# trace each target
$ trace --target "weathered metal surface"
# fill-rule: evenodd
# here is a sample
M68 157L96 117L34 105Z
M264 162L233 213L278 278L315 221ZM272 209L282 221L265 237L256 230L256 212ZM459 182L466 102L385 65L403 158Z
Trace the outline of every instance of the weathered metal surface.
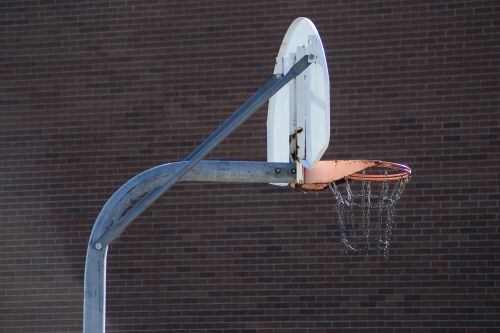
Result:
M290 81L305 70L310 64L306 54L284 75L274 75L253 95L224 122L182 162L175 164L169 164L148 170L133 178L116 191L104 206L96 221L89 241L85 271L84 294L84 333L105 333L106 256L109 244L115 239L146 209L174 184L184 178L197 181L236 182L258 182L263 179L265 183L279 182L284 183L293 182L296 177L294 165L270 163L244 162L247 166L242 166L235 162L208 162L193 171L192 170L208 153L264 104L278 91ZM288 169L290 172L274 172L278 168L282 170ZM284 177L284 175L293 175L293 177Z
M97 219L89 241L85 271L84 294L84 333L104 332L105 318L106 257L109 244L122 233L128 224L120 223L120 218L132 203L146 194L160 187L173 174L188 162L184 161L162 165L148 170L134 177L117 190L103 207ZM285 182L292 183L295 179L295 163L240 162L236 161L202 161L183 177L181 181L255 183Z

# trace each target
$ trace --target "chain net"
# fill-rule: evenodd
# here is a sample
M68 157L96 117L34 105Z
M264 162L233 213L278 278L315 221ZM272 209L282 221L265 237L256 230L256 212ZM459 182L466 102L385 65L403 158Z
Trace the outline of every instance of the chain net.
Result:
M377 255L388 259L390 244L390 239L394 223L397 202L401 196L410 177L394 180L371 181L367 180L351 180L347 177L329 185L334 195L337 211L337 217L340 227L340 236L345 254ZM387 169L384 173L387 177Z

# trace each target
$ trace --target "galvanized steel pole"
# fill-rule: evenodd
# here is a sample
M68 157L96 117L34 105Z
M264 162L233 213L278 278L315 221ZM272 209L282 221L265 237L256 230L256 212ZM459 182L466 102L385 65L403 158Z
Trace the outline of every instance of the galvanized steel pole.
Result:
M296 178L294 164L282 163L248 162L200 161L226 137L254 113L278 91L289 82L305 70L310 64L309 56L304 56L284 75L275 75L234 113L182 162L168 164L147 170L131 179L113 194L103 207L94 225L88 246L85 271L84 294L84 312L83 333L105 333L106 265L107 253L109 244L121 234L129 224L166 191L179 180L196 181L271 183L294 183ZM131 204L133 208L128 209Z
M84 292L84 333L103 333L105 329L106 279L106 262L108 245L96 246L96 244L109 244L110 240L116 238L123 230L123 226L114 227L112 222L121 216L134 201L160 186L188 162L177 162L159 166L148 170L136 176L127 182L115 192L104 206L98 216L91 235L88 247L85 271ZM245 162L217 161L202 161L181 179L184 181L222 182L241 183L294 183L296 175L295 164L289 163Z

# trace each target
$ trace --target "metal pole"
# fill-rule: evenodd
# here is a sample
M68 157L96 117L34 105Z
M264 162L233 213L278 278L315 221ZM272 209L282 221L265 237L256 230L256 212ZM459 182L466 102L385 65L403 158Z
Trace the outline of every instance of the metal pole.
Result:
M109 228L110 221L124 213L132 202L160 186L188 162L182 161L163 165L147 170L129 180L116 191L105 204L96 220L90 239L87 252L84 287L84 318L83 333L105 333L106 280L106 263L108 246L95 246L97 240L103 237L112 239L122 232L121 228ZM295 163L283 163L224 161L202 161L183 177L182 181L226 182L237 183L293 183L296 177ZM103 238L102 243L107 244L107 240Z
M237 177L230 176L237 166L236 164L226 166L215 163L201 164L200 168L204 171L189 173L192 168L218 144L255 112L286 84L305 70L310 64L308 56L304 56L283 76L274 76L235 112L180 164L170 164L151 169L135 177L121 187L107 202L101 211L94 226L89 242L85 269L84 304L84 314L83 333L105 333L106 264L108 245L122 233L133 220L174 184L185 176L189 179L188 173L199 181L210 181L206 173L214 175L213 180L218 182L226 180L234 182L258 182L254 173L248 171L248 165L244 167L245 173ZM260 172L265 169L263 179L265 183L295 182L295 166L291 164L264 163L252 165ZM163 174L168 169L168 176L156 178L151 176L158 173ZM143 195L142 199L124 214L125 210ZM162 179L153 187L154 179ZM195 178L195 174L202 175L202 178ZM272 169L270 174L268 168Z

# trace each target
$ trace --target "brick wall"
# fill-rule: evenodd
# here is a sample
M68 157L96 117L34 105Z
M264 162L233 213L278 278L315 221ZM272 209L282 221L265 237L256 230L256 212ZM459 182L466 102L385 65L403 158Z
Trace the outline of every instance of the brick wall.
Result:
M383 159L410 164L415 173L399 206L391 257L388 261L344 256L340 247L332 193L311 194L263 185L178 184L137 220L109 250L107 332L497 332L500 327L499 137L500 119L500 4L496 1L185 1L78 1L28 0L0 1L0 332L81 332L84 257L89 233L100 208L117 187L140 171L165 162L183 159L191 150L270 76L282 37L294 17L307 16L316 23L325 44L332 81L332 141L325 158ZM265 160L265 107L210 154L210 159Z

